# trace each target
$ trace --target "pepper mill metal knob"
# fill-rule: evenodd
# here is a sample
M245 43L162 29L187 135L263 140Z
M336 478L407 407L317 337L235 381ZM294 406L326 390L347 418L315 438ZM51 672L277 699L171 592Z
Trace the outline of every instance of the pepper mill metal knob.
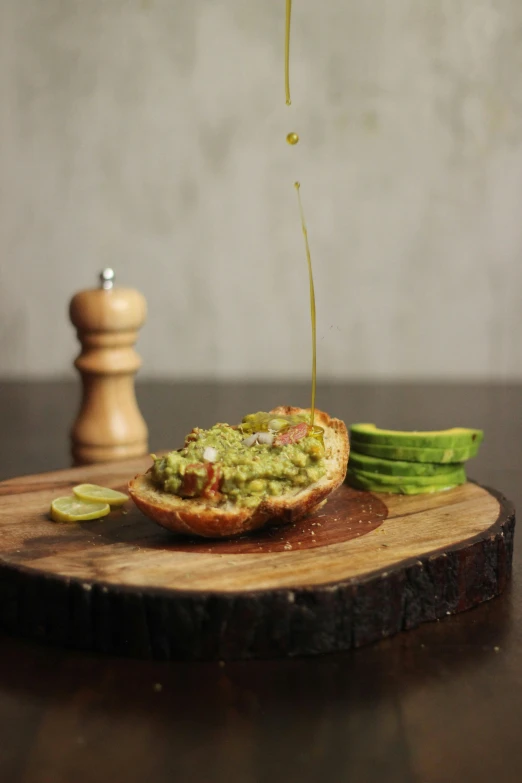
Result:
M146 300L137 290L114 287L114 274L111 268L100 273L100 287L79 292L70 301L70 318L77 331L82 350L74 363L82 378L83 394L80 410L71 431L72 453L75 464L95 463L140 456L147 453L148 437L147 427L137 405L133 379L141 364L141 359L134 349L138 331L146 319Z

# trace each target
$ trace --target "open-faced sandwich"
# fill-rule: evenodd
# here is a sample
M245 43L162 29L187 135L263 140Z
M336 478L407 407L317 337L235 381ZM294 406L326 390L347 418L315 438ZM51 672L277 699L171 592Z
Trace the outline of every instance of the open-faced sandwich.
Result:
M347 432L344 422L315 409L312 426L310 410L291 407L278 407L267 413L257 413L246 416L239 425L217 424L209 430L195 429L188 435L182 449L157 458L148 472L133 479L129 484L129 493L142 512L162 526L178 533L208 537L234 536L261 527L270 521L292 522L316 508L343 482L346 473L349 449Z

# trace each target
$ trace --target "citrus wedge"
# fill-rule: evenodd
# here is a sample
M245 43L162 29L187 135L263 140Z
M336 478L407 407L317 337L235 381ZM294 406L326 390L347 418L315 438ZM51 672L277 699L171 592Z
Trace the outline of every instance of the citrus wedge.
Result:
M71 522L97 519L106 516L110 511L110 507L107 503L97 502L86 502L74 496L62 496L52 501L51 506L51 517L56 522Z
M111 506L121 506L129 499L127 495L118 491L108 488L93 484L82 484L74 487L73 492L77 498L87 502L92 502L105 503Z

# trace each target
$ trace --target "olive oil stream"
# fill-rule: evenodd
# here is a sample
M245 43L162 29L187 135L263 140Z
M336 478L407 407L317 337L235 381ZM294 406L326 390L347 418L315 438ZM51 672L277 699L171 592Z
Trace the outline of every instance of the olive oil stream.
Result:
M300 183L295 181L294 186L297 193L301 225L304 238L309 277L310 299L310 308L312 332L312 397L311 402L310 425L314 427L316 391L316 310L312 263L309 245L308 236L300 192ZM286 0L285 48L285 83L286 105L291 106L289 64L291 20L292 0ZM289 132L286 138L287 142L291 145L296 145L299 141L299 135L295 132Z
M300 217L306 252L309 276L310 300L310 306L312 333L312 393L310 423L313 428L314 423L316 391L316 315L315 296L312 265L308 236L300 192L300 183L295 181L294 186L297 193Z
M290 46L291 13L292 7L292 0L286 0L286 15L285 38L285 91L286 103L289 107L291 104L290 85L289 68Z

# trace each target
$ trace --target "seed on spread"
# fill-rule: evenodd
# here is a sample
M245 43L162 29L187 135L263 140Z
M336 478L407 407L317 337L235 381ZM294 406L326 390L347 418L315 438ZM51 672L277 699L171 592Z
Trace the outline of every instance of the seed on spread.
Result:
M217 458L218 454L217 450L211 446L207 446L203 452L203 459L208 462L215 462Z
M284 419L273 419L268 422L268 429L275 432L278 432L288 427L290 423Z
M248 447L252 446L256 443L258 439L259 433L256 432L251 435L247 438L246 438L242 441L243 445L247 446Z

